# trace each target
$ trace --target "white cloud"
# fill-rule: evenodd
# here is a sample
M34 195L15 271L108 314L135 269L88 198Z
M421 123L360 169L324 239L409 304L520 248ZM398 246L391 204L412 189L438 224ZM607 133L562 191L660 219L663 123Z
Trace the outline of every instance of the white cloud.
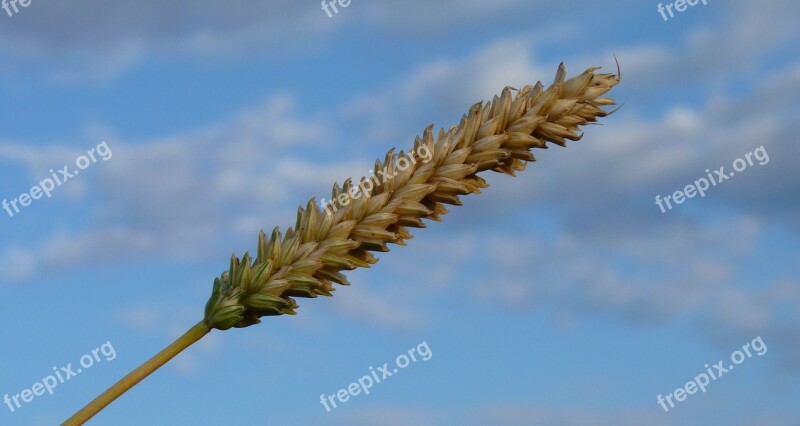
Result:
M360 320L366 320L368 324L373 324L390 329L401 330L406 330L418 327L425 323L425 318L422 314L411 309L408 295L404 298L398 299L397 294L392 296L375 294L374 290L364 289L365 283L362 282L344 289L345 294L332 298L333 305L336 313L342 316ZM405 300L405 303L400 303L399 300Z
M413 69L407 76L376 92L359 95L344 107L345 116L358 122L353 128L366 128L363 132L367 138L396 142L407 139L406 145L411 145L412 135L420 133L424 127L435 121L437 117L454 117L465 112L469 106L481 100L489 99L505 86L522 86L535 83L534 78L545 78L556 71L546 72L534 63L532 52L534 46L527 37L513 37L492 42L477 49L465 58L455 59L440 59ZM449 124L439 122L440 128Z
M66 202L74 208L88 204L95 216L90 218L92 226L86 229L59 230L40 242L31 241L26 246L8 245L0 259L0 264L7 265L17 279L30 279L37 271L79 266L95 259L114 260L164 254L181 258L194 258L208 255L213 242L231 232L247 232L255 237L253 214L258 211L262 226L268 226L264 214L287 206L287 187L311 186L310 176L329 178L344 171L346 167L324 167L317 171L313 162L297 159L293 153L298 147L314 145L320 153L327 148L321 121L299 118L293 98L279 94L258 107L225 121L185 135L138 142L107 141L114 154L108 162L64 186L83 190L84 199L72 198ZM21 143L0 143L0 157L27 168L32 177L77 155L66 145L51 145L44 154Z
M401 36L416 35L422 28L426 34L445 34L460 23L481 24L487 19L522 19L519 14L509 14L522 7L533 7L530 1L510 0L488 2L479 0L433 2L414 0L401 3L366 3L350 8L329 19L317 4L286 2L255 3L250 1L234 1L223 4L212 0L174 1L166 8L163 3L147 1L130 4L103 2L95 0L77 0L67 4L49 4L27 13L24 19L15 19L0 28L0 51L6 59L3 68L16 71L37 69L34 65L44 65L46 80L52 83L85 83L95 84L109 81L148 58L187 58L216 61L233 58L262 56L266 50L295 52L299 46L307 47L313 43L322 45L343 28L387 32ZM554 6L549 2L535 1L539 13L568 10L572 1ZM568 32L566 27L557 27L559 31Z

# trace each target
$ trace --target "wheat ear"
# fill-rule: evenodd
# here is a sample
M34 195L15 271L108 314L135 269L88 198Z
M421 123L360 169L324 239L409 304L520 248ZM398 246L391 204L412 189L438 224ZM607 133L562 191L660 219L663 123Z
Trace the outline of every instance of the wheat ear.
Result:
M230 262L230 268L215 280L211 296L206 306L204 319L166 349L120 381L67 421L67 425L83 423L141 380L213 329L241 328L259 323L262 316L293 314L298 306L293 297L332 296L333 284L349 285L342 271L369 266L378 261L371 252L387 252L389 243L402 245L412 237L408 228L425 228L424 219L438 221L447 211L444 205L462 205L459 196L477 192L489 185L477 173L489 170L515 176L515 172L524 170L527 162L535 161L532 148L547 148L547 141L566 147L566 140L580 140L579 128L609 114L602 107L614 105L614 100L601 97L620 82L620 74L597 73L597 67L565 81L566 70L562 62L553 83L546 91L541 83L518 90L507 87L490 102L474 104L458 125L434 135L431 125L415 142L414 151L424 146L433 156L427 163L419 161L404 171L394 168L398 155L391 149L383 161L376 161L375 170L385 170L394 177L372 188L332 213L321 210L313 199L298 209L296 225L282 234L276 227L269 238L261 231L255 260L247 253L241 259L234 255ZM333 185L332 200L351 192L354 183L349 179L341 186Z

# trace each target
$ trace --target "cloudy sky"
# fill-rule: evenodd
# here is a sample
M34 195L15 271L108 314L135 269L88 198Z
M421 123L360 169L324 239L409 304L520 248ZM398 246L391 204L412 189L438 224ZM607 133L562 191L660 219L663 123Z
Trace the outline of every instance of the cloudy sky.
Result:
M94 424L357 424L636 425L734 424L797 425L800 419L800 260L800 147L794 127L800 117L800 32L796 28L800 6L793 0L702 2L664 22L653 1L495 0L372 2L357 0L330 18L316 1L51 2L35 0L12 16L0 11L0 199L10 202L95 148L96 161L45 196L0 212L0 311L4 348L0 353L0 396L16 394L109 341L117 353L19 408L0 404L0 424L49 425L59 422L201 319L214 277L226 268L232 252L254 251L258 230L293 224L297 206L313 197L328 197L332 183L364 175L390 147L406 148L428 124L449 127L476 101L488 99L504 87L551 81L561 60L573 75L595 65L615 71L618 58L624 79L611 95L625 106L568 147L537 152L537 161L517 177L488 176L492 186L388 254L373 269L349 273L352 284L329 299L302 300L298 316L269 318L256 328L213 333L102 412ZM319 396L332 394L425 341L433 354L328 413ZM665 413L657 401L760 335L769 351L748 360ZM655 202L718 169L759 149L769 157L663 214Z

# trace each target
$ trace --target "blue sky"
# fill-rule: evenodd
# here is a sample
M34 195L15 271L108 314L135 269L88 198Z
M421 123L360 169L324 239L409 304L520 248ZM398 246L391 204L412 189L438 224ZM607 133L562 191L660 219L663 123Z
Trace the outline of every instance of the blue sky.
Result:
M13 412L0 404L0 424L49 425L62 420L201 319L214 277L226 268L232 252L254 251L258 230L293 225L297 205L329 195L331 184L362 175L391 147L406 149L428 124L449 127L473 104L511 86L551 81L561 60L572 76L593 65L615 70L615 54L624 78L611 95L625 106L568 147L537 152L537 161L517 177L488 176L491 187L416 235L407 247L392 248L373 269L348 273L352 286L338 289L334 298L302 299L298 316L268 318L259 327L212 333L105 410L92 424L416 424L571 425L798 424L800 391L800 220L797 121L800 110L800 32L795 28L800 6L790 0L702 2L665 22L652 1L459 0L353 3L330 19L317 2L175 1L106 2L82 0L56 4L35 0L13 17L0 10L0 199L12 200L105 140L112 153L11 217L0 209L0 314L5 348L0 354L0 396L17 393L110 340L118 357L103 361ZM425 340L434 354L327 414L319 394L331 394ZM666 413L655 401L760 335L768 348ZM654 196L669 194L762 146L770 158L663 214L655 204Z

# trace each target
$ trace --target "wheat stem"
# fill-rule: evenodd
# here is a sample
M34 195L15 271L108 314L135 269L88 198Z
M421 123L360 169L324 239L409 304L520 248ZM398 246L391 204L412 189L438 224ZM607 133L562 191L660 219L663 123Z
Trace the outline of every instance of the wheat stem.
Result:
M123 394L173 358L182 351L198 341L209 333L210 329L201 321L170 345L146 362L120 380L99 396L63 423L64 426L82 425Z
M349 285L342 271L369 267L379 260L370 252L387 252L390 244L404 245L412 236L408 228L425 228L423 219L437 221L448 211L443 204L461 205L460 196L479 193L489 185L478 173L493 171L513 176L535 158L530 150L547 148L547 142L566 147L566 140L581 140L580 128L610 114L602 108L616 103L613 99L601 97L620 82L621 74L596 73L597 68L590 68L567 81L565 66L560 64L553 85L545 89L541 83L518 90L507 87L490 102L473 104L458 125L434 134L431 125L415 142L413 151L430 153L430 162L418 161L404 170L397 160L405 154L389 151L383 161L376 161L374 170L393 177L373 186L365 176L357 185L348 179L342 186L334 185L331 200L338 200L340 195L353 194L353 199L329 214L321 210L313 199L298 209L296 226L283 233L276 227L269 238L262 230L259 236L256 258L246 254L240 258L232 256L229 269L216 279L201 322L170 346L116 384L65 423L69 425L81 424L148 375L213 329L243 328L259 323L261 317L294 313L298 306L293 297L332 296L333 284ZM352 191L357 186L364 188L361 196L356 198Z

